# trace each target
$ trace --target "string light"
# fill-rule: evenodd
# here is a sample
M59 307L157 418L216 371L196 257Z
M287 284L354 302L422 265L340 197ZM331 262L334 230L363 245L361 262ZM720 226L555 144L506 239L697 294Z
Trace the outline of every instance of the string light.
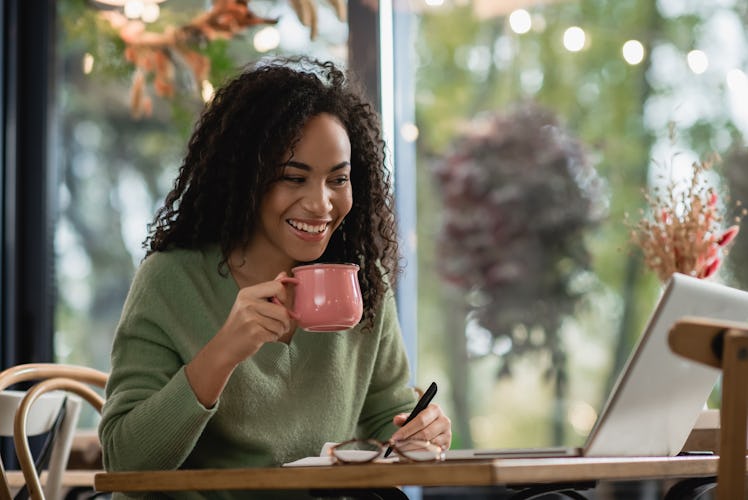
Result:
M280 43L280 34L277 28L273 26L268 26L261 29L256 32L253 38L253 45L258 52L265 53L278 47Z
M160 13L160 8L158 4L166 0L93 0L93 4L98 4L109 7L121 8L125 16L129 19L139 19L146 23L152 23L159 19Z
M706 53L700 50L691 50L687 55L687 63L692 72L696 74L702 74L708 69L709 63Z
M532 27L532 20L530 15L528 11L523 9L517 9L512 12L509 16L509 23L510 27L515 33L519 34L523 34L528 32Z
M622 54L624 59L628 64L632 65L636 65L642 62L644 58L644 47L640 41L636 40L628 40L623 44L622 49Z
M156 3L145 3L140 17L146 23L152 23L159 19L160 13L160 6Z
M563 45L568 51L577 52L584 48L586 41L586 35L583 29L577 26L572 26L565 31L563 37Z
M127 18L132 19L136 19L140 18L143 12L144 8L144 4L142 1L138 1L129 1L124 4L124 13Z

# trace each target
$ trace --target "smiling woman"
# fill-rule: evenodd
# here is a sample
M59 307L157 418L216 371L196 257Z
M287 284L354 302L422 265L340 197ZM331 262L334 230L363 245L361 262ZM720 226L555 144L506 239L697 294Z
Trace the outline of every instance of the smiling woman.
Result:
M398 273L397 246L391 187L376 113L342 71L330 63L296 58L263 61L244 70L220 89L199 119L175 184L150 226L147 255L137 272L124 307L112 350L112 368L100 430L105 466L110 470L131 470L276 465L317 454L324 443L356 438L386 440L397 436L430 441L447 449L451 441L451 422L435 403L406 423L415 399L391 287ZM298 265L318 261L355 263L349 270L361 272L362 323L352 327L307 331L300 329L293 308L296 293L289 276Z
M256 237L244 248L235 250L230 262L240 263L235 269L235 273L242 274L244 262L260 261L276 265L266 268L267 275L261 278L273 279L272 268L290 269L296 262L308 262L317 260L322 256L334 232L339 228L350 211L353 203L350 176L351 145L344 127L334 115L322 113L311 118L304 126L299 140L288 154L289 159L284 162L280 179L271 185L263 198L260 210L261 218Z

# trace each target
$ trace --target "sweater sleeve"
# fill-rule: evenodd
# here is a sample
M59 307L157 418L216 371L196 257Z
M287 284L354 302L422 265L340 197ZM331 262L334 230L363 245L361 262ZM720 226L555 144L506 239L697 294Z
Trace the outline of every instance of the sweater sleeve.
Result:
M409 365L398 320L394 297L391 292L386 296L375 327L380 329L380 339L372 376L359 423L360 435L386 441L388 441L397 428L392 421L396 414L410 412L416 401L416 394L410 383Z
M125 304L112 349L112 370L107 384L105 404L99 430L103 451L104 464L107 470L175 469L179 467L188 456L217 407L206 409L198 401L184 373L184 360L168 331L169 315L175 313L159 282L164 283L163 276L159 276L159 270L149 263L150 257L138 271Z

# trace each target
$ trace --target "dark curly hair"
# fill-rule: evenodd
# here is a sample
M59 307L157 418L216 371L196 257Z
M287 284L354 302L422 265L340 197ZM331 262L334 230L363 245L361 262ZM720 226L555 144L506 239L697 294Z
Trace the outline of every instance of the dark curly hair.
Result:
M346 130L351 144L351 180L353 205L343 224L334 234L319 262L353 262L361 265L360 280L365 307L363 322L369 327L388 287L393 286L400 269L390 176L385 164L385 152L377 114L351 80L332 63L305 58L263 60L246 68L218 91L197 122L173 188L156 214L144 242L146 255L175 248L199 249L211 244L219 244L223 257L219 265L219 272L228 275L228 259L232 250L246 246L258 224L261 201L271 184L281 178L283 159L300 139L302 128L312 117L327 112L338 118Z

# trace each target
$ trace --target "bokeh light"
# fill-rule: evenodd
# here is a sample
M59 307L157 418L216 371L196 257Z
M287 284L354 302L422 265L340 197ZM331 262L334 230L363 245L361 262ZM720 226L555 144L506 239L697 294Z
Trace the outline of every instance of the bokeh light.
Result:
M84 54L82 62L82 70L84 74L89 74L92 72L95 60L93 55L88 52Z
M419 135L419 129L414 123L410 122L405 122L401 127L400 132L402 137L406 142L411 143L416 141Z
M636 65L642 62L644 58L644 47L640 41L636 40L628 40L623 44L622 49L622 54L624 59L628 64L632 65Z
M215 91L213 86L207 79L202 82L201 92L201 96L204 102L208 102L212 100Z
M583 29L577 26L572 26L565 31L563 37L563 45L568 51L577 52L584 48L586 41L586 35Z
M528 32L532 27L532 20L530 15L528 11L523 9L518 9L513 11L510 15L508 19L510 27L512 31L518 34L523 34Z
M268 26L261 29L256 32L253 38L253 43L256 50L261 53L270 51L278 47L280 43L280 34L277 28L273 26Z
M709 65L709 61L706 53L700 50L693 50L688 53L687 58L687 63L692 72L696 74L702 74L707 70Z
M156 3L147 3L143 5L143 6L140 18L146 23L152 23L158 20L160 13L160 6Z

